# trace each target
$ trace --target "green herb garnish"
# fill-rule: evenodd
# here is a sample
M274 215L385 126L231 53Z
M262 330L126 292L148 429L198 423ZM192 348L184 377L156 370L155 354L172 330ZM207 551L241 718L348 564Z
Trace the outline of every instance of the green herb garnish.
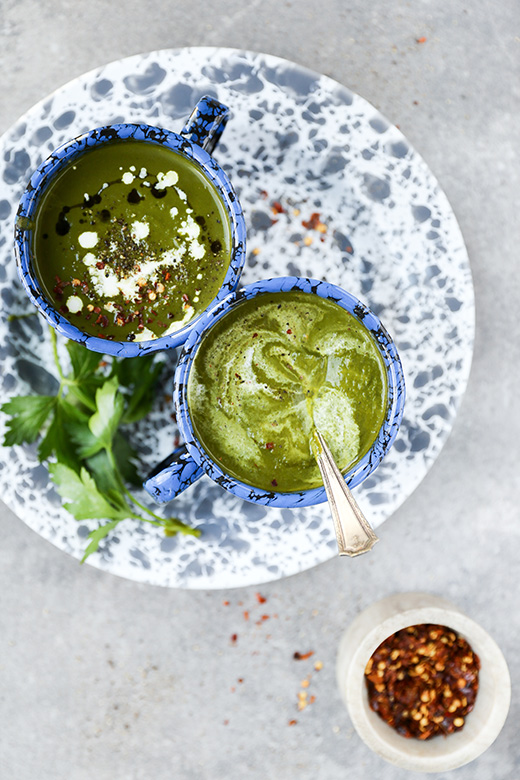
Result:
M17 396L2 405L0 410L10 416L4 440L4 447L39 441L38 457L41 462L54 458L47 468L64 502L64 506L77 520L98 519L107 521L88 534L89 542L81 562L98 549L99 544L122 520L131 519L145 521L162 528L168 537L179 532L197 536L201 533L175 518L162 518L140 503L127 487L127 483L137 486L141 484L135 463L136 454L125 437L124 426L142 419L150 412L155 396L155 390L163 365L151 356L123 359L113 358L109 364L101 356L72 341L66 342L72 370L65 376L59 359L55 331L50 328L54 359L59 379L58 392L52 396L37 395Z

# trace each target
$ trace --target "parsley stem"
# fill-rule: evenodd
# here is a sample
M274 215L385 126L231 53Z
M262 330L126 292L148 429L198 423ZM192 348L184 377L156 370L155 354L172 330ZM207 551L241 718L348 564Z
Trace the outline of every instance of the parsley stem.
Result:
M171 530L177 530L198 536L199 532L175 518L164 518L156 514L140 502L127 488L119 472L113 451L111 447L106 447L105 450L111 466L119 483L121 489L133 505L137 506L142 511L149 515L154 520L132 513L133 518L147 522L157 526L164 526L166 522L168 526Z
M66 379L63 373L59 359L57 347L57 342L55 330L52 326L49 326L50 335L53 352L54 360L62 385Z

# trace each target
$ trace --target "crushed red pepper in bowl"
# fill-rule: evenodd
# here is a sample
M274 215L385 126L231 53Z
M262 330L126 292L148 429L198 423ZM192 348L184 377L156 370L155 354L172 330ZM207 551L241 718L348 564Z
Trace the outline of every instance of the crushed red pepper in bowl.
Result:
M463 728L467 714L473 709L478 690L478 681L480 661L466 640L445 625L421 624L401 629L382 642L372 655L364 669L370 707L401 735L426 740L440 734L447 735Z

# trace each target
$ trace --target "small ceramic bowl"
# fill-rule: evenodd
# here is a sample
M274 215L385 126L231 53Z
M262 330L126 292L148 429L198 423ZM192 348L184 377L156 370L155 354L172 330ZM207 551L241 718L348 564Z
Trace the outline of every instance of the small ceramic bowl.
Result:
M491 637L477 624L444 599L430 594L406 593L390 596L370 606L355 619L341 639L337 661L337 679L341 693L356 731L370 748L384 759L405 769L426 772L442 772L452 770L475 759L489 747L501 731L509 709L511 690L509 671L502 652ZM479 686L474 708L468 715L463 729L445 737L438 736L426 741L403 737L370 709L364 674L365 666L375 650L384 640L397 631L406 627L425 623L446 625L466 640L480 659Z

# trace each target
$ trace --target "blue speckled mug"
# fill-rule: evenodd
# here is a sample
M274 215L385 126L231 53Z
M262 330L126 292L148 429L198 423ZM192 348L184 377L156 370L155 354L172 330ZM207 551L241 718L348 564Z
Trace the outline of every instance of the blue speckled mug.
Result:
M386 369L387 383L387 400L385 416L377 437L369 450L343 477L350 488L357 486L370 475L382 460L396 437L403 414L405 397L405 383L400 359L393 341L375 314L354 296L335 285L313 279L293 277L282 277L255 282L230 295L207 311L195 325L184 345L175 374L173 395L178 425L185 443L155 468L144 483L145 490L158 502L168 502L205 474L234 495L251 502L278 507L302 507L321 503L327 500L324 486L301 491L287 492L265 491L230 477L208 454L195 435L188 405L188 379L195 355L208 329L243 301L264 293L299 291L331 300L357 318L372 335L379 350Z
M207 95L198 102L180 134L143 124L119 124L96 128L60 146L34 172L21 198L15 226L15 246L19 275L29 297L38 310L57 331L67 338L81 343L91 350L121 357L134 357L177 346L183 343L203 312L189 321L186 325L170 335L139 341L119 341L88 335L61 313L46 297L36 274L33 247L34 220L45 191L66 166L88 150L113 141L135 140L166 147L190 160L211 184L219 197L229 218L231 238L229 266L220 290L207 308L226 297L237 286L245 259L246 228L241 207L229 179L211 155L223 131L229 115L229 108Z

